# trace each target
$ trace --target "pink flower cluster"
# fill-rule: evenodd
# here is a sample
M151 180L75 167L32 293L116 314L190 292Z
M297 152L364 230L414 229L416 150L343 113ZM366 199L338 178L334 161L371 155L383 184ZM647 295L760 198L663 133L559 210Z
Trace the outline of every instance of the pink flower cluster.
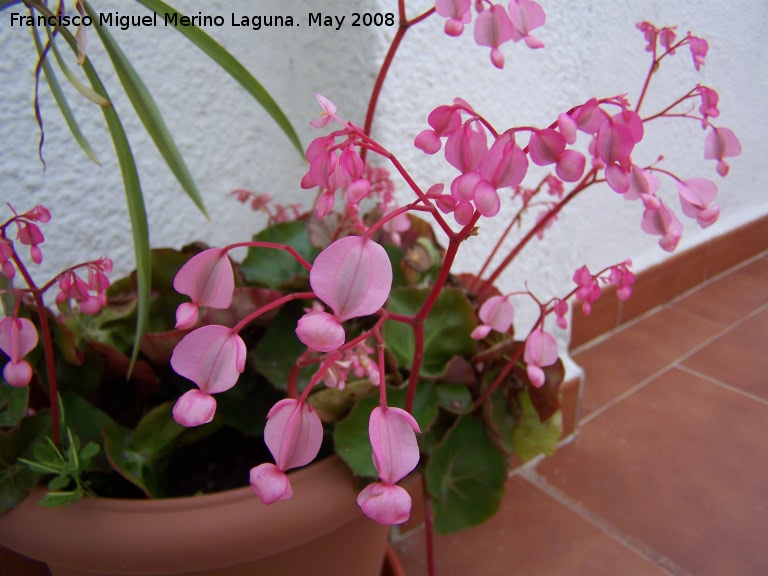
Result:
M96 314L106 303L106 291L110 285L107 275L112 271L112 261L108 258L83 263L66 269L42 287L36 285L16 250L13 240L7 236L12 225L16 230L15 238L21 245L30 247L30 258L34 264L42 264L43 256L40 247L45 238L38 224L45 224L51 220L50 211L41 204L22 214L16 214L0 226L0 265L4 276L11 281L15 278L18 270L28 288L12 288L3 291L15 295L17 299L12 315L0 320L0 349L10 358L3 371L5 381L16 387L26 386L32 381L33 367L23 358L37 346L39 338L35 324L30 319L17 317L22 295L30 295L38 307L38 313L42 313L44 293L54 286L58 286L59 292L56 297L56 303L61 306L72 300L76 302L80 311L86 314ZM87 280L83 280L77 272L84 268L87 272Z
M475 10L478 14L474 27L474 38L477 45L491 47L491 63L500 70L504 65L504 56L498 47L509 41L518 42L522 39L529 48L542 48L545 44L530 32L545 24L545 15L541 5L531 0L511 0L506 9L500 4L496 4L487 0L474 1ZM444 31L450 36L458 36L463 33L465 25L472 21L472 0L436 0L435 4L436 12L441 16L447 18Z

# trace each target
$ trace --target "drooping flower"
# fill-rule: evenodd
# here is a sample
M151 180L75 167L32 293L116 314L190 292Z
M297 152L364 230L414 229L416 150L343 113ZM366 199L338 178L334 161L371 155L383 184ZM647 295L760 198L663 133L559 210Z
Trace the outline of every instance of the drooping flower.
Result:
M533 331L526 340L524 356L524 360L527 364L527 374L532 384L537 388L542 386L545 381L545 377L542 367L550 366L557 362L558 356L557 344L554 336L540 329Z
M435 5L437 14L448 19L445 24L444 30L447 35L455 37L461 35L464 29L464 24L471 22L471 0L436 0Z
M666 251L670 252L675 249L682 235L682 225L674 213L665 205L661 199L656 199L655 203L645 202L645 210L642 218L641 229L647 233L654 235L660 235L659 245Z
M176 329L189 329L197 323L199 308L203 306L218 309L225 309L230 306L234 291L234 276L230 261L225 250L217 248L212 248L199 253L186 262L175 276L173 284L175 290L190 297L192 302L179 305L176 315Z
M320 311L312 311L300 319L296 332L301 341L314 350L328 353L344 344L344 330L341 323L349 319L371 315L379 310L388 298L392 282L392 270L389 258L383 247L364 236L347 236L334 242L317 256L310 272L310 284L316 296L332 309L333 315Z
M502 44L512 39L517 32L506 10L499 4L494 4L491 8L480 13L475 23L474 30L474 34L475 42L481 46L486 46L491 48L491 61L495 67L502 69L504 65L504 54L497 48Z
M252 490L266 504L291 498L293 494L291 486L285 471L307 465L316 457L322 443L323 431L319 417L310 405L299 400L287 398L280 401L274 405L267 415L267 423L264 430L264 439L276 463L264 463L250 470L250 482Z
M717 186L709 180L701 178L692 178L681 182L677 183L680 201L683 212L688 217L695 218L701 227L705 228L717 221L720 211L719 205L712 203L717 194Z
M507 332L511 326L514 320L514 309L512 305L505 296L492 296L485 301L478 312L478 316L483 323L473 330L471 337L475 339L483 339L492 329L502 333Z
M190 390L180 397L173 409L174 418L178 423L188 427L204 424L211 421L215 411L216 403L211 395L225 391L234 386L245 367L246 347L241 337L230 328L218 325L207 325L187 334L174 349L171 359L171 365L178 374L191 380L198 386L199 390Z
M513 25L513 31L512 38L515 43L522 39L529 48L536 49L544 47L544 43L538 38L530 34L531 31L541 26L545 23L545 14L541 6L537 3L531 0L511 0L508 7L510 19Z
M10 357L2 373L7 383L15 387L23 387L28 385L32 378L33 372L31 365L23 358L36 347L38 340L38 335L35 325L29 320L25 318L7 317L0 320L0 349Z
M720 176L727 176L729 169L729 165L723 158L739 156L742 150L740 143L733 131L727 128L715 128L714 126L712 131L708 133L705 139L705 150L704 159L717 159L717 171Z
M402 409L379 406L372 411L369 422L369 436L373 452L373 462L379 474L381 481L367 486L359 495L357 500L358 504L366 515L382 524L389 525L405 522L410 516L411 499L407 492L396 484L417 466L420 456L415 433L421 430L412 415Z
M582 307L582 311L585 316L591 314L591 304L597 300L601 294L601 290L597 281L589 271L586 266L583 266L574 273L573 280L579 287L575 293L575 297L583 302Z

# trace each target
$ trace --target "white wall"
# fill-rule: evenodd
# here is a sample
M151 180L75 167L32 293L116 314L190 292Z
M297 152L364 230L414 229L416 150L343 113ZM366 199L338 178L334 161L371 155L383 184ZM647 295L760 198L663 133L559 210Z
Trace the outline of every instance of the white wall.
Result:
M426 117L433 108L460 95L502 129L514 125L547 125L561 112L592 97L628 93L631 100L637 97L649 63L642 36L634 23L647 19L660 26L677 24L680 35L690 30L710 41L710 52L701 74L695 74L688 49L666 62L643 108L647 113L699 82L716 88L720 95L720 124L736 131L745 152L731 162L731 176L720 180L711 161L703 161L703 131L694 121L658 123L633 157L637 163L651 162L662 152L667 159L663 166L685 177L701 176L716 180L720 190L721 220L705 231L686 220L680 251L768 213L768 163L763 161L766 137L768 67L763 56L768 4L760 0L740 0L724 14L722 3L710 0L695 3L641 0L543 1L548 23L536 32L548 47L534 52L517 43L503 46L507 65L502 72L490 66L488 49L475 46L469 30L459 39L444 36L440 18L432 18L408 31L382 94L374 135L400 158L425 188L438 181L450 182L455 172L439 157L427 157L413 147L413 137L426 127ZM212 219L207 222L183 195L120 90L93 32L88 47L125 123L138 160L149 211L152 245L177 247L198 238L216 244L245 240L264 223L227 196L236 187L269 192L286 203L311 196L297 187L306 166L265 113L237 86L171 28L112 30L151 89L199 185ZM41 90L46 132L45 158L49 167L44 175L36 155L38 136L31 101L36 56L28 31L9 27L8 11L0 15L0 191L18 211L42 202L52 210L55 220L46 226L45 265L39 278L84 258L111 255L120 274L132 269L132 251L120 177L100 112L69 90L70 99L104 166L91 165L71 139L46 87ZM268 15L292 14L303 26L292 29L215 28L206 30L232 52L263 82L296 126L305 145L318 134L305 124L318 112L313 93L322 93L338 104L340 114L360 124L375 73L395 29L310 29L304 25L309 10L338 16L364 10L397 12L395 0L209 1L175 0L174 5L187 13ZM602 186L590 191L563 212L559 223L503 276L503 289L520 290L524 279L544 298L568 290L573 270L586 262L592 270L631 257L639 271L669 256L638 228L643 209ZM471 271L504 223L501 218L482 223L481 235L464 246L460 268ZM141 15L147 11L126 1L101 2L98 8ZM678 207L674 185L662 182L670 204ZM429 7L429 0L411 2L410 16ZM406 186L398 185L405 200Z

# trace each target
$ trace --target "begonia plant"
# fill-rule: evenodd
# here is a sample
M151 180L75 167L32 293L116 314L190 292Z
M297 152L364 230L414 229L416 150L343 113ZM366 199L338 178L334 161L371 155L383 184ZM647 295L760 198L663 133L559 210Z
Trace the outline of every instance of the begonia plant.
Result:
M411 495L398 483L415 470L423 477L427 532L453 532L481 523L497 512L514 455L524 460L553 451L560 436L560 386L566 376L553 328L567 329L569 309L577 303L587 315L605 286L613 286L618 299L630 298L634 277L629 259L594 272L586 264L573 272L573 285L555 297L540 297L521 280L513 291L502 291L496 282L523 250L531 250L570 203L592 186L637 205L639 230L657 238L662 250L674 251L683 233L678 212L706 228L718 219L717 184L697 175L680 175L660 161L638 166L632 156L658 119L699 122L704 132L703 153L723 178L741 147L732 130L716 125L718 97L713 87L684 87L663 109L647 112L641 107L659 65L688 50L698 71L709 49L705 39L645 22L636 25L644 36L650 63L639 95L600 95L568 107L544 126L498 127L461 97L436 107L411 134L416 148L457 170L452 182L421 181L370 133L378 97L398 45L409 28L430 17L443 17L447 36L459 36L472 26L476 44L490 49L491 65L503 70L505 44L521 41L533 50L545 46L533 33L546 22L542 6L531 0L511 0L507 6L486 0L436 0L434 8L408 19L404 0L398 1L400 26L379 72L362 128L338 110L329 98L318 94L319 114L310 123L322 133L306 147L307 173L299 184L313 200L309 210L275 203L271 196L236 189L236 199L267 215L269 225L252 239L218 249L198 245L154 252L154 287L150 330L142 342L140 360L127 383L133 319L136 313L135 278L108 284L109 259L71 266L45 284L36 284L19 250L26 245L34 264L41 262L42 225L52 217L43 206L16 214L0 227L0 256L5 279L21 279L22 286L4 289L8 316L0 322L0 347L7 357L3 388L3 507L14 504L38 479L52 477L48 502L68 501L87 493L169 495L250 482L255 498L276 506L293 495L289 471L335 451L362 481L357 503L367 516L387 526L403 523L410 517ZM473 274L452 272L457 255L467 241L487 243L487 257ZM500 217L503 202L517 207L500 238L485 238L481 222ZM516 310L527 305L536 312L532 325L515 326ZM43 293L57 288L58 315L44 308ZM234 474L219 483L204 474L209 465ZM247 257L237 263L229 253L247 247ZM524 232L509 246L508 238L517 226Z

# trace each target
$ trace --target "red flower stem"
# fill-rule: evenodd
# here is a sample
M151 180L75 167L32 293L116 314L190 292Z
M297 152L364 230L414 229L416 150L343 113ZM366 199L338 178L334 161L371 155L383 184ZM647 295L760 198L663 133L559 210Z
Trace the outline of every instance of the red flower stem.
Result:
M379 330L377 329L372 331L377 341L377 350L378 352L377 356L379 376L379 384L380 406L386 409L387 405L386 384L384 354L385 345Z
M478 399L473 403L473 410L479 408L485 402L486 402L501 383L511 371L524 352L525 347L523 343L517 350L506 364L498 375L489 387L485 389Z
M476 211L471 221L457 234L451 233L447 250L439 273L431 290L419 311L414 315L412 323L414 334L414 355L410 371L405 407L406 411L412 414L424 351L424 323L443 289L450 273L451 268L457 255L459 246L471 233L481 214Z
M23 263L14 250L12 256L17 268L22 275L33 297L40 324L41 333L40 337L42 341L45 359L50 401L52 436L53 443L59 446L60 442L60 419L55 361L51 330L46 309L42 297L43 292L36 285Z
M238 333L249 323L256 318L290 301L298 299L309 299L317 297L314 292L303 292L301 293L297 293L289 294L273 301L266 305L258 309L242 319L232 328L232 333Z
M597 172L597 169L592 169L572 191L538 222L514 248L483 284L478 292L480 296L490 288L498 277L531 240L539 230L543 229L549 221L557 215L560 211L565 206L582 191L594 183L594 179Z
M377 105L378 100L387 74L399 46L403 38L410 27L431 15L436 11L434 7L410 21L407 20L405 8L405 0L398 0L399 18L399 26L381 66L369 99L364 126L364 134L370 135ZM360 154L364 163L366 159L367 150L363 149Z
M530 205L530 201L540 190L546 180L546 176L536 188L533 193L520 209L515 216L510 222L504 232L498 240L493 249L485 261L481 269L476 276L471 288L473 290L475 289L485 271L496 254L513 227L520 219Z
M686 100L694 96L697 88L693 88L684 96L680 98L673 103L668 106L663 110L653 115L646 118L642 119L643 122L647 122L654 119L658 117L664 116L669 111ZM677 116L689 117L684 114Z
M223 251L229 251L239 247L268 248L286 251L306 269L311 270L312 266L299 254L297 253L295 249L290 246L283 244L268 242L252 242L245 242L237 243L227 246Z

